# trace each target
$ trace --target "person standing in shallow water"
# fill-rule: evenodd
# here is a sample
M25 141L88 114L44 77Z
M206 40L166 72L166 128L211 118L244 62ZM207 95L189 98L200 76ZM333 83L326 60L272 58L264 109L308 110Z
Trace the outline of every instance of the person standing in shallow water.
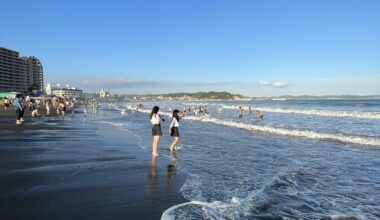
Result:
M256 113L256 118L262 119L264 117L263 113L257 110Z
M160 124L162 119L163 122L165 120L158 115L159 108L158 106L154 106L151 112L150 116L150 120L152 124L152 134L153 138L152 151L152 155L154 156L158 156L158 145L160 137L161 136L162 136L161 124Z
M178 150L177 149L177 145L179 141L179 109L178 111L177 109L173 111L173 115L171 124L169 128L169 133L170 133L173 138L174 136L174 138L170 147L170 151Z
M239 119L242 119L243 118L243 114L244 108L241 106L239 106Z

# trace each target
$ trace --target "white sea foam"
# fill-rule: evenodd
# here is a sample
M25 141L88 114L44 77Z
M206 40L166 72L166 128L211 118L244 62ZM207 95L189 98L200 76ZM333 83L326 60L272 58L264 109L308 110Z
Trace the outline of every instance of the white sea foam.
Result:
M311 139L316 139L335 140L348 143L358 144L365 145L380 146L380 139L367 137L357 136L352 136L340 134L334 134L305 130L291 129L279 128L268 126L255 125L246 123L227 120L223 120L215 118L207 117L201 117L189 116L184 119L196 120L221 125L243 129L253 131L269 133L277 135L281 135L297 137L301 137Z
M115 105L111 105L115 110L119 111L122 115L126 115L127 113L127 109L125 108L119 108L119 107Z
M191 180L195 183L184 185L182 188L190 187L191 194L196 194L189 197L195 196L194 200L173 206L163 212L161 219L163 220L182 219L251 219L254 213L259 213L264 210L271 208L275 211L277 215L287 214L284 210L295 209L297 212L297 202L292 205L292 207L277 209L273 202L281 201L281 198L278 200L277 196L283 196L282 200L291 197L293 192L298 190L300 190L293 186L297 186L297 181L292 179L292 172L287 171L286 173L281 172L264 182L261 187L252 191L246 191L246 194L242 197L237 197L233 196L228 199L221 201L217 201L207 202L206 199L197 200L198 197L202 197L202 192L200 192L196 186L202 185L201 180ZM350 219L353 217L356 219L371 219L359 208L351 216L350 213L340 214L330 214L332 219ZM315 219L322 219L326 213L313 213L312 211L308 213L306 218ZM287 187L288 193L284 192L281 188L285 186L278 186L277 183L283 183L284 177L289 183ZM212 188L206 189L211 191L215 189ZM302 199L309 200L307 196ZM305 174L299 174L301 178ZM306 217L299 212L300 216ZM181 194L185 193L181 189ZM184 197L187 198L186 193Z
M189 102L191 103L182 103L182 105L189 106L213 106L217 104L215 103L210 103L204 102L206 103L199 102L195 103Z
M369 219L361 213L353 213L352 215L344 214L333 214L329 217L333 220L358 220Z
M105 124L114 126L118 127L122 127L124 125L121 123L117 123L106 121L93 121L96 123Z
M224 203L218 202L213 202L211 203L199 201L192 201L173 206L163 212L161 219L164 220L172 220L177 219L192 218L188 215L191 215L189 211L188 211L184 213L176 213L177 209L184 208L192 206L199 206L199 213L195 213L198 211L193 210L191 211L193 216L193 219L200 219L202 216L202 219L213 219L220 220L225 219L219 213L222 208L223 204ZM181 218L181 215L183 215L183 218Z
M219 201L205 202L206 199L197 200L202 197L202 192L198 190L198 186L202 184L202 180L194 179L194 175L190 178L188 178L186 182L192 182L190 183L186 183L181 189L181 193L186 198L195 198L191 201L173 206L163 212L161 220L182 219L188 217L191 219L199 219L199 216L202 216L202 219L242 219L249 218L253 212L266 209L271 200L268 192L273 193L273 186L282 176L277 175L269 179L258 189L252 191L248 191L245 197L232 197L224 201ZM183 192L183 188L188 188L191 192L189 196L187 189Z
M263 193L260 191L256 192L256 191L248 194L247 198L239 198L233 197L228 201L224 202L220 201L206 202L197 200L184 203L173 206L163 212L161 220L184 219L184 218L199 219L201 216L201 219L239 219L243 216L248 217L251 213L251 209L259 208L262 203L267 203L267 198L265 198L263 202L261 199ZM198 209L191 207L199 207Z
M132 110L141 112L150 114L151 112L151 110L145 109L137 109L133 107L129 106L126 106L126 108ZM166 112L161 112L161 110L158 114L162 116L167 116L169 117L173 114Z
M369 119L380 119L380 112L369 112L347 111L333 111L314 109L294 109L282 108L260 107L254 107L254 110L264 111L265 112L286 113L300 114L311 115L327 116L340 117L351 117ZM238 109L239 107L240 106L223 105L223 108L228 109ZM244 107L244 109L248 110L248 107Z
M182 119L193 120L221 125L243 129L251 131L269 133L271 134L288 136L299 137L311 139L332 140L355 144L376 146L380 146L380 139L376 138L357 136L353 136L341 134L335 134L305 130L294 129L280 128L269 126L256 125L233 121L231 120L225 120L209 117L211 116L187 116ZM150 113L150 110L139 109L138 111L146 113ZM162 113L162 115L170 116L170 113Z

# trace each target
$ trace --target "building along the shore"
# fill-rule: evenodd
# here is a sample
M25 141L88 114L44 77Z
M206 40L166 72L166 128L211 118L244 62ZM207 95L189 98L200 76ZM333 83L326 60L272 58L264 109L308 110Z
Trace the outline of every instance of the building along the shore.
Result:
M80 98L82 96L83 92L84 91L79 89L73 88L57 88L53 89L53 95L58 96L56 97L67 98Z
M43 92L43 67L40 61L36 57L32 56L20 57L19 52L11 50L6 48L0 47L0 91L7 92L32 93L38 93Z
M110 97L109 96L109 92L104 90L103 88L99 93L99 97L102 98Z

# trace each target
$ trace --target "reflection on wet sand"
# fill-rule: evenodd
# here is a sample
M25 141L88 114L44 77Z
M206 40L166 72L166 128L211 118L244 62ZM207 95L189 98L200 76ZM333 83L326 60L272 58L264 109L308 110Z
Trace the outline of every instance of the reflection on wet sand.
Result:
M177 162L176 152L174 151L170 151L169 158L171 163L167 166L168 172L168 177L170 177L174 175L176 171L176 160Z
M167 173L166 184L167 190L171 190L174 180L175 182L176 168L177 168L176 163L177 159L175 151L170 151L169 158L170 162L171 163L167 165Z
M150 161L149 173L148 178L146 191L148 196L151 196L154 191L156 186L157 176L157 156L152 156L151 163Z

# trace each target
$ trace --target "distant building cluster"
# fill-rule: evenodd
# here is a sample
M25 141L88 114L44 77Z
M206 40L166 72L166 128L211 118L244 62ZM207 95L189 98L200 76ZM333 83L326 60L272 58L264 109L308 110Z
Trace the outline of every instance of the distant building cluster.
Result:
M19 52L4 48L0 47L0 91L8 92L31 93L31 92L38 93L43 92L43 67L40 61L35 56L20 57Z
M68 85L65 86L67 87L61 87L58 83L56 87L53 87L48 83L45 90L46 95L53 95L62 98L71 98L69 99L76 98L80 98L83 94L83 90L79 89L75 87L71 87Z

